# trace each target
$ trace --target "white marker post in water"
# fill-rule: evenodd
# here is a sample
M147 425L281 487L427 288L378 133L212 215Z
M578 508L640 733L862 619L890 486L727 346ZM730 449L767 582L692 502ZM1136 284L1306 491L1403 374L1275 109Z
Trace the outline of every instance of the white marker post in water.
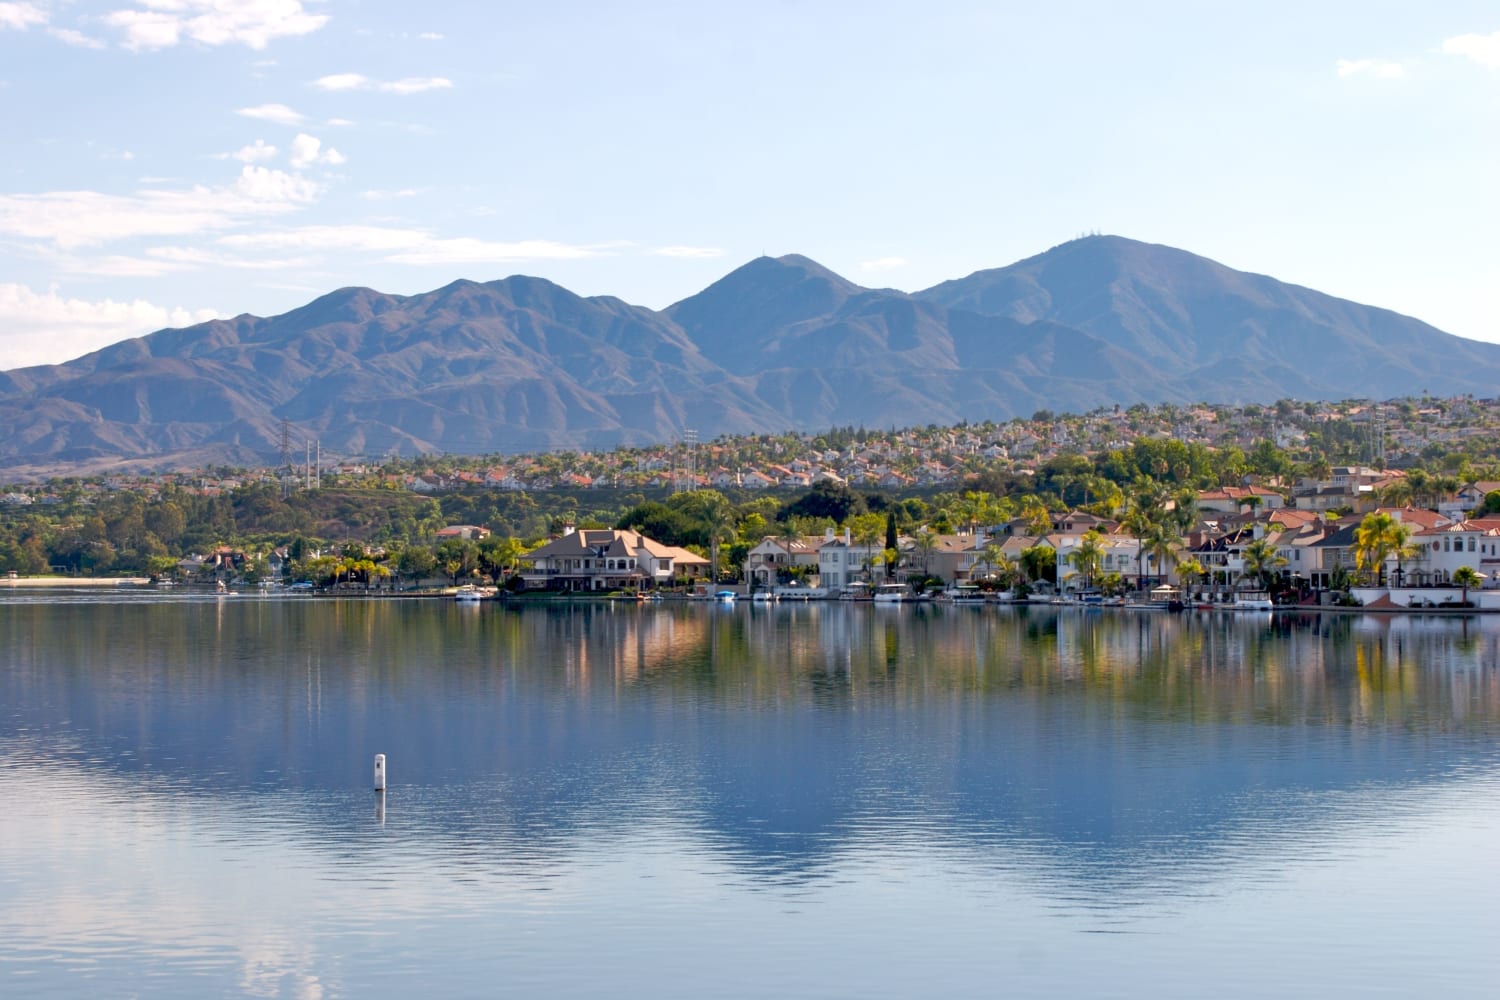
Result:
M374 790L383 792L386 788L386 759L384 754L376 754L374 758Z

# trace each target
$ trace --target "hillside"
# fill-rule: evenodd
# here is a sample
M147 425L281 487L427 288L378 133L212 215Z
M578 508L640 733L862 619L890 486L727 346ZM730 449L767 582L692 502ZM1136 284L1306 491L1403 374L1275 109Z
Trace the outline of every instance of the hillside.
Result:
M333 453L394 454L511 452L668 441L692 427L701 437L857 424L880 426L1006 419L1042 408L1078 411L1115 403L1205 400L1230 403L1434 393L1490 395L1500 380L1500 347L1453 337L1417 320L1230 268L1176 249L1112 237L1091 237L913 294L861 287L804 257L759 258L659 313L609 297L584 298L543 279L521 276L485 283L463 281L407 298L359 288L341 289L277 317L242 316L125 341L66 364L0 374L0 462L9 467L253 463L275 460L283 419Z

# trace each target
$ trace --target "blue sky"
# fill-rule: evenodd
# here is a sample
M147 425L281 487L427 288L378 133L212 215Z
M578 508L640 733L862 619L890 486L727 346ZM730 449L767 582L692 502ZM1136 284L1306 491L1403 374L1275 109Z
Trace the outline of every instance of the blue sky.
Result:
M124 337L220 315L280 313L345 284L406 295L461 279L540 274L575 290L661 308L760 254L804 253L860 283L911 290L1017 260L1092 230L1173 245L1246 269L1416 316L1461 336L1500 342L1500 256L1495 247L1500 149L1500 6L1490 2L1200 3L856 3L767 0L751 3L415 3L348 0L0 0L0 368L63 361Z

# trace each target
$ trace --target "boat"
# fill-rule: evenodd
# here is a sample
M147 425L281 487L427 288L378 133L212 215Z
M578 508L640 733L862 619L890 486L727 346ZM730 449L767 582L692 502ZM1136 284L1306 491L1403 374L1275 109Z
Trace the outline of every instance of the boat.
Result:
M731 603L735 601L738 595L732 590L718 590L713 595L713 599L718 602Z
M1229 606L1232 610L1241 611L1270 611L1274 609L1274 605L1267 591L1243 591L1236 594L1235 598Z
M867 601L871 599L872 593L869 584L863 581L851 581L841 592L838 598L842 601Z
M985 594L978 586L961 584L950 588L942 592L939 599L955 603L962 603L966 604L981 603L985 602Z
M776 596L773 591L761 589L752 594L750 599L754 602L771 602L776 600Z
M907 602L913 599L904 584L894 583L886 583L878 586L875 590L872 598L875 603L887 604Z
M485 595L480 589L471 585L467 585L457 589L453 596L454 601L460 603L476 603L483 600Z

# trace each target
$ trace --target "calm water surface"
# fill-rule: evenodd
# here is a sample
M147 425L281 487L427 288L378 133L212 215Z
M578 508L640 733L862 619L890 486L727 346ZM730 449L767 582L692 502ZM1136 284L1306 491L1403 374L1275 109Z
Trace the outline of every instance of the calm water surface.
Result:
M1500 963L1500 618L1279 617L852 605L461 607L439 602L13 594L0 595L0 987L5 996L376 996L443 995L723 997L1495 995ZM391 788L382 801L369 788L374 753L388 754Z

